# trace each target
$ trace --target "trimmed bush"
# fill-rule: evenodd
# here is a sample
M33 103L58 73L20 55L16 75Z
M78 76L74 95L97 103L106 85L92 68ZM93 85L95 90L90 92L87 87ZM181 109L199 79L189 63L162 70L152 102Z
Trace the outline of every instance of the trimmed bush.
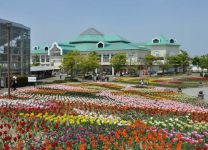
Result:
M65 83L69 81L63 80L54 80L53 83Z
M22 87L27 86L35 84L33 83L29 83L28 81L28 77L26 76L17 76L17 87Z

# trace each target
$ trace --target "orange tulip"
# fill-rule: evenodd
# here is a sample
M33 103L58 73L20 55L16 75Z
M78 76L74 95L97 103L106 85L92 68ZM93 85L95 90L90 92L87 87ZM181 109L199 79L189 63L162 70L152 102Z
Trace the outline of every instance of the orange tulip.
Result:
M179 141L176 146L176 150L181 150L181 147L183 143L182 141Z

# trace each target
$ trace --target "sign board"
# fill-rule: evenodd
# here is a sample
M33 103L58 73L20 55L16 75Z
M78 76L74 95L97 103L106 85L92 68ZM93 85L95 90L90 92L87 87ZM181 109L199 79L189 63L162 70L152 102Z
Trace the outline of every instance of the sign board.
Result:
M35 77L28 77L28 82L36 82L37 80L37 78Z

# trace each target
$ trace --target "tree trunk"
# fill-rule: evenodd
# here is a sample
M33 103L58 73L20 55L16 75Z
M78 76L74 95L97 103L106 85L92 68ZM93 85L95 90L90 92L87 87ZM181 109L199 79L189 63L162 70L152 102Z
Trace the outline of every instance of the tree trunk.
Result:
M71 66L70 71L71 75L70 78L72 81L73 77L73 67Z
M185 70L185 65L182 65L183 71L183 73L187 72Z
M175 73L177 73L177 65L175 65Z
M123 76L122 71L120 71L120 76Z

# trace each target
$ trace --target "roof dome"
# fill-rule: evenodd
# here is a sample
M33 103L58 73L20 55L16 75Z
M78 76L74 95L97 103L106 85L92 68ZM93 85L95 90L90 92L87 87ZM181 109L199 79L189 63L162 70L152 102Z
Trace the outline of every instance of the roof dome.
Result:
M88 28L88 29L84 31L79 35L103 35L103 34L94 28Z

